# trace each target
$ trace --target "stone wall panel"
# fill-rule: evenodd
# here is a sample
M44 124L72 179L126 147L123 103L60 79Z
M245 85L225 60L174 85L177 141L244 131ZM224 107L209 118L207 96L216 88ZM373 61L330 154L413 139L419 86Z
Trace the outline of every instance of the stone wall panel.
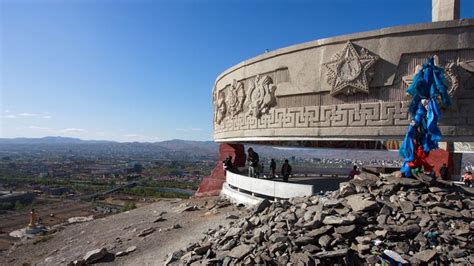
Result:
M435 56L437 64L444 68L453 103L451 107L442 109L443 114L439 125L446 139L474 141L474 19L467 19L396 27L320 40L284 48L261 55L232 67L218 77L213 91L214 119L214 136L217 141L247 141L261 138L277 141L285 139L329 139L402 139L411 120L408 111L408 101L406 91L417 69L431 56Z

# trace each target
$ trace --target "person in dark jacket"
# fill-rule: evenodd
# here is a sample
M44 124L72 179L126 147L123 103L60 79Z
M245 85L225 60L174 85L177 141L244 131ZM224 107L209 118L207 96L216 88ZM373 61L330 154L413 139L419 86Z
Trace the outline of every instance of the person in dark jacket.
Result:
M291 165L290 165L288 160L286 159L283 164L281 169L281 173L284 182L288 182L288 179L291 174L292 174L292 170Z
M259 167L259 156L251 147L248 149L248 153L247 160L249 163L249 174L248 172L249 177L255 177L256 173L257 167Z
M233 172L233 169L232 156L229 155L223 162L224 166L224 170L228 171Z
M348 178L352 179L356 176L354 175L358 175L360 174L360 170L359 172L357 165L354 165L352 170L350 172Z
M270 164L270 169L271 173L270 174L270 178L275 178L276 164L275 160L272 157Z
M442 167L440 169L440 175L443 181L444 180L448 180L449 174L449 170L445 162Z

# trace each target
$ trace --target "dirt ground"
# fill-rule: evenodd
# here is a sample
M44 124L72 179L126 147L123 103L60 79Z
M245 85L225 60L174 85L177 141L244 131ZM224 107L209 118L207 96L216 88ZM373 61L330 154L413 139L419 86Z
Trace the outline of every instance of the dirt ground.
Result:
M47 226L51 226L65 222L68 218L78 216L87 216L93 214L90 203L62 200L39 200L35 205L35 209L41 219L43 224ZM14 243L18 242L18 239L9 236L10 232L27 226L29 219L29 210L24 210L22 211L8 211L7 213L0 215L0 253L2 253L9 249ZM55 214L52 216L49 214Z
M43 237L42 241L37 240L20 241L9 250L0 254L0 265L21 265L25 263L40 265L63 265L82 257L89 251L103 247L106 247L109 252L114 253L124 250L131 246L136 246L136 251L122 257L109 258L107 262L101 262L112 265L162 265L168 254L185 247L189 244L202 238L208 229L215 228L219 225L226 225L232 221L225 218L232 214L238 216L247 210L231 205L220 208L209 208L217 198L204 198L204 199L174 200L164 199L158 202L129 211L109 216L88 222L70 225L63 228L50 236ZM185 204L196 206L198 210L178 212ZM140 238L138 234L148 228L154 228L155 232ZM160 216L166 219L160 222L153 222ZM172 227L178 224L179 228Z

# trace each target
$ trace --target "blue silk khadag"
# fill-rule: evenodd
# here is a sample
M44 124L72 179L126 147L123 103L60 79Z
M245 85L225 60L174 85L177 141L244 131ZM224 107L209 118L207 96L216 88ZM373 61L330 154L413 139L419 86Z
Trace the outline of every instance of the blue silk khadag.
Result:
M438 121L441 115L437 100L441 97L441 102L444 107L450 106L450 101L445 80L443 68L437 67L434 63L434 58L430 57L419 72L414 75L412 84L408 87L406 91L412 98L409 108L409 112L412 118L411 122L399 151L399 155L404 158L404 162L401 171L407 177L412 176L412 169L408 164L416 159L415 145L420 145L425 153L429 153L432 150L438 148L438 143L441 139L441 132L438 126Z

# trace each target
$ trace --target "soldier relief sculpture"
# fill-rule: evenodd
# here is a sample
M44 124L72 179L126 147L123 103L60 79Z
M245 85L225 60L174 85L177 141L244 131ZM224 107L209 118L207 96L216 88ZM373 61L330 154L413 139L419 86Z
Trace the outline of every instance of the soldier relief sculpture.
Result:
M258 74L255 78L253 86L249 89L248 94L248 110L247 114L254 117L259 118L262 114L266 114L270 109L276 105L275 90L276 92L276 85L274 85L273 81L270 77L266 75L262 77Z
M227 109L226 108L225 95L224 91L219 91L218 93L217 91L216 108L216 123L221 123L221 122L225 117Z
M257 75L254 80L252 85L246 93L244 89L244 82L234 80L233 83L220 90L215 90L213 94L213 102L215 110L215 124L221 124L227 116L231 118L235 117L240 113L244 111L244 106L248 111L244 114L251 117L260 118L263 114L267 114L271 108L276 105L276 101L275 92L277 87L270 76L266 75L263 76Z

